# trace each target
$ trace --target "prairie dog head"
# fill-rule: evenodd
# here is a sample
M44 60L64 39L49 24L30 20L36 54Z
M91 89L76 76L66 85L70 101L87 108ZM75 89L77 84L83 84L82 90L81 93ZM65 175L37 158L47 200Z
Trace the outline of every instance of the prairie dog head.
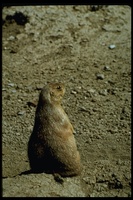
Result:
M60 104L63 97L65 93L65 87L63 83L48 83L42 90L40 94L40 98L43 102L52 103L50 104L55 103Z

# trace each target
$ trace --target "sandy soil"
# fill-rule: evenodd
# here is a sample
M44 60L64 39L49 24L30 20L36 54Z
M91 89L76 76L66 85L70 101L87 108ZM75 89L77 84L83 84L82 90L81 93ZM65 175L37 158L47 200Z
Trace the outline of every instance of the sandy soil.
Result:
M2 13L3 22L2 33L2 161L2 173L3 177L2 184L3 197L113 197L131 197L131 8L128 6L105 6L95 11L89 6L22 6L18 7L14 7L4 7ZM30 169L27 154L27 146L29 138L33 128L35 112L36 108L33 103L38 100L38 96L42 87L48 81L61 81L65 83L66 87L66 93L63 102L63 106L69 117L75 129L75 135L83 166L83 170L80 176L69 178L65 178L62 184L55 181L52 174L31 174L25 173Z

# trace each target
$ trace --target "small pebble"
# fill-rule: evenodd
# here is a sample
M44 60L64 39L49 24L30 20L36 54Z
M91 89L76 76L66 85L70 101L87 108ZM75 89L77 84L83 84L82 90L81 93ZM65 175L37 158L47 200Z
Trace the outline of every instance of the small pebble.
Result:
M27 97L29 95L27 93L23 93L23 97Z
M37 84L36 88L37 90L41 90L43 88L44 85L43 84ZM31 87L31 86L30 86ZM31 89L32 89L32 88Z
M111 45L109 45L109 49L113 49L117 47L113 44Z
M12 89L12 93L16 93L16 92L15 88L13 91Z
M116 164L121 165L122 165L122 162L119 158L116 162Z
M108 80L108 83L112 85L116 84L115 83L114 81L110 80Z
M76 88L80 90L83 88L80 86L78 87Z
M17 84L17 89L22 89L23 87L23 85L21 84Z
M105 89L101 91L100 90L99 94L105 96L109 93L108 92L107 89Z
M102 139L103 138L99 135L96 135L97 140L98 139Z
M16 85L13 83L9 83L8 86L14 87Z
M27 88L26 88L28 92L30 92L34 89L33 88L32 86L27 86Z
M112 146L112 150L116 150L118 148L115 146L116 145Z
M104 66L104 70L107 71L111 71L110 67L108 66Z
M97 92L93 89L91 88L87 91L90 93L94 93Z
M20 111L16 114L20 115L24 115L25 111Z
M84 107L80 107L80 109L79 107L80 111L84 111L87 112L88 110Z
M19 34L15 37L19 40L21 40L26 37L26 34L21 33Z
M77 92L73 90L72 89L71 94L77 94Z
M103 80L104 79L104 75L102 74L96 74L97 79Z
M18 136L22 135L21 134L17 132L16 135Z
M33 128L33 126L31 125L28 127L27 128L28 132L32 132Z
M8 39L9 41L10 39L10 41L15 39L15 37L14 36L10 36Z

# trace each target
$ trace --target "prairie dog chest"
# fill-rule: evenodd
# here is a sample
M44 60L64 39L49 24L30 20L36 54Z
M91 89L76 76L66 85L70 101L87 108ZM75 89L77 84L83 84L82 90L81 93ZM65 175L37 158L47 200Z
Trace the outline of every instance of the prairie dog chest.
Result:
M54 129L53 130L57 131L61 132L59 131L68 132L73 132L73 128L71 124L67 115L61 106L57 107L51 108L49 108L49 112L48 119L50 127Z

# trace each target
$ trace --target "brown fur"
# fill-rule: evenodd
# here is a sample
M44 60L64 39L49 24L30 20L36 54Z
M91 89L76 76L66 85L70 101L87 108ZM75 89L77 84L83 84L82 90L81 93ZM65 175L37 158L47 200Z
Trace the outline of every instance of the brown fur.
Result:
M64 84L60 83L48 83L42 90L40 94L38 105L36 111L34 128L29 141L28 146L28 154L31 168L33 171L53 173L58 173L62 176L72 176L80 174L81 169L80 158L79 151L78 153L73 131L74 131L72 126L67 115L63 109L61 105L61 100L65 93L65 89Z

